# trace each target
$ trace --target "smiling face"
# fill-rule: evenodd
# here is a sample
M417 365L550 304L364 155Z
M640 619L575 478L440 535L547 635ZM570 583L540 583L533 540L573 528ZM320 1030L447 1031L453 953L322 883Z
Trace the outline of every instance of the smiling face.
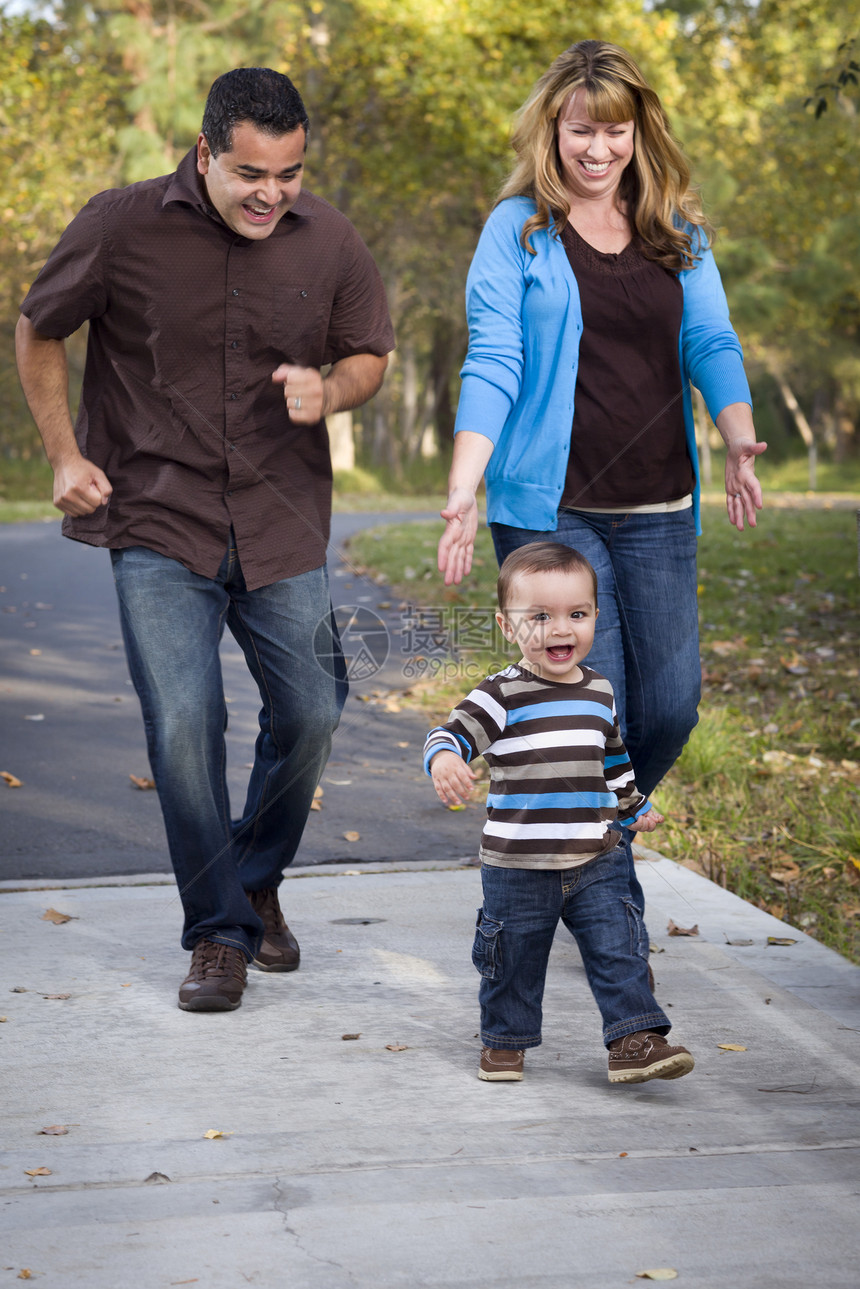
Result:
M570 571L553 571L521 574L513 580L505 609L496 613L496 620L505 637L522 651L522 664L541 678L562 683L577 683L583 678L579 663L586 658L593 644L597 613L593 581L589 572L577 569Z
M273 137L244 120L233 128L231 149L214 157L204 134L198 137L198 171L203 176L209 200L229 228L247 239L260 240L269 237L279 221L294 205L301 191L306 141L305 131L302 126L287 134Z
M559 115L557 123L558 150L564 183L573 198L604 199L613 195L619 186L623 172L633 158L635 126L633 119L617 123L595 121L587 114L585 90L579 89L572 94Z

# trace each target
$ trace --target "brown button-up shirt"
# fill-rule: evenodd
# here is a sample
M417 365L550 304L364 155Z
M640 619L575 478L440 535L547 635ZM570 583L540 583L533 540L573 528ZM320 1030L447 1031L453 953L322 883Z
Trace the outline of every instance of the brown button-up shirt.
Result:
M90 516L64 519L64 534L93 545L117 548L141 545L178 560L198 574L215 576L233 526L246 583L250 590L319 567L324 562L331 512L331 468L326 424L294 425L287 416L282 387L271 381L272 371L283 362L317 368L358 353L387 354L395 341L381 279L369 252L348 219L323 200L304 191L266 240L248 240L232 232L209 204L192 148L174 174L96 195L68 226L21 307L40 335L64 339L89 319L88 351L76 435L83 454L103 469L113 487L112 499Z

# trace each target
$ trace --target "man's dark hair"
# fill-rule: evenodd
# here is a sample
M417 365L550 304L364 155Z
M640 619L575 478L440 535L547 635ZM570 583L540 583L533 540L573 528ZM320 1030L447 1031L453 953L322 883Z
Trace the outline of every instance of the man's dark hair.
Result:
M206 104L201 128L213 157L232 150L233 132L237 124L248 122L264 133L277 137L291 133L301 126L307 135L309 119L299 92L288 77L269 68L253 67L235 69L220 76L211 87Z
M509 554L502 564L497 584L497 592L499 607L503 614L509 606L513 585L518 576L547 572L581 572L590 577L593 589L594 601L597 608L597 576L590 562L576 549L557 542L537 542L524 545Z

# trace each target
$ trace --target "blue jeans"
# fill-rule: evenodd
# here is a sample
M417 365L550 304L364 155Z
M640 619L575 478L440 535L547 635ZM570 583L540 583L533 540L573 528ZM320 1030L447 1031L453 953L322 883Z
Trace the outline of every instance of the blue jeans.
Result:
M479 911L472 958L482 977L479 987L482 1045L503 1050L526 1049L541 1044L542 1001L548 960L558 922L562 920L577 942L590 988L602 1015L604 1043L644 1029L667 1033L671 1024L656 1002L648 986L647 943L641 912L629 894L624 848L619 846L585 865L558 871L482 866L483 906Z
M232 538L217 575L211 579L192 573L182 564L141 546L111 551L129 670L142 707L150 762L164 818L169 849L184 910L183 947L190 950L201 937L238 947L250 958L256 953L263 929L244 892L276 886L296 853L347 693L346 675L332 613L325 567L248 592ZM225 622L242 649L262 699L254 761L241 819L231 822L226 779L226 712L219 652Z
M612 683L620 727L640 791L649 795L676 761L696 722L701 689L697 601L696 534L692 508L668 513L601 514L560 509L555 533L492 524L491 528L499 564L515 549L535 541L556 541L575 548L589 560L597 574L599 611L594 643L586 662ZM645 902L630 856L631 891L641 908ZM629 843L630 833L624 829L625 842Z

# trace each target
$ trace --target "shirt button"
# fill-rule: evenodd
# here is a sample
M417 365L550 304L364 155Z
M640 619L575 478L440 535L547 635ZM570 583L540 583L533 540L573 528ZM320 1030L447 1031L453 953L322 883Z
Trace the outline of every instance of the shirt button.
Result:
M236 350L239 346L239 342L238 342L234 340L231 344L231 349Z
M230 400L233 401L237 400L240 396L236 393L231 393L230 396Z
M233 493L233 491L231 490L227 490L225 494L228 497L232 497Z
M307 290L301 290L299 295L303 298L307 298L308 294Z
M235 297L239 297L239 290L237 289L233 289L231 294Z

